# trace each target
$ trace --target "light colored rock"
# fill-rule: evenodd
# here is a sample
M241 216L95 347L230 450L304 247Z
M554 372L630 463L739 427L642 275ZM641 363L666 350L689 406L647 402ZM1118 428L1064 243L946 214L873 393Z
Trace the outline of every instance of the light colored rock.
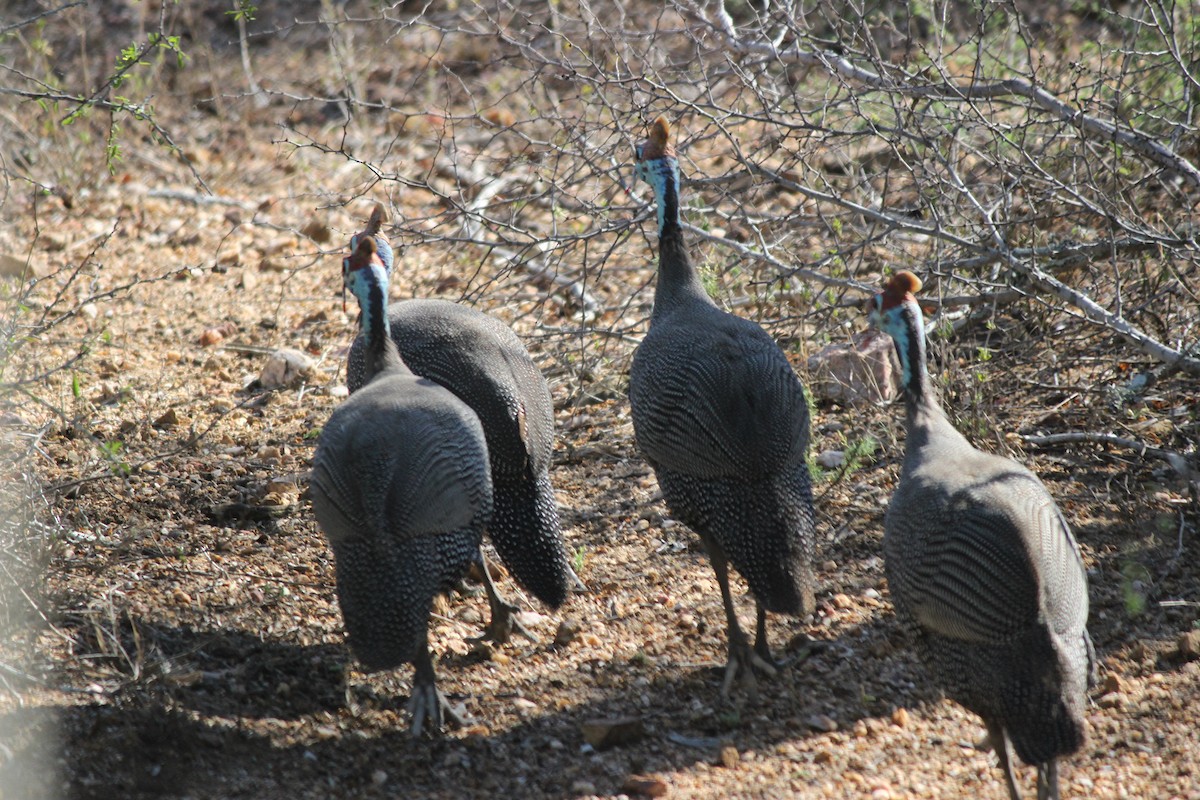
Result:
M39 277L39 271L34 268L34 263L32 260L27 264L25 259L6 253L0 253L0 277L24 278L29 277Z
M1189 661L1200 659L1200 630L1193 630L1182 633L1177 640L1177 651L1180 658L1184 660Z
M311 373L314 365L312 359L301 351L288 348L282 348L271 354L259 377L259 382L263 388L270 389L283 388L297 384Z
M815 459L817 464L826 469L833 469L841 466L845 460L845 455L844 451L838 450L825 450L818 454Z
M808 359L808 369L811 377L809 388L818 398L845 403L872 403L892 400L900 393L900 375L890 337L874 331L856 333L848 343L830 344Z

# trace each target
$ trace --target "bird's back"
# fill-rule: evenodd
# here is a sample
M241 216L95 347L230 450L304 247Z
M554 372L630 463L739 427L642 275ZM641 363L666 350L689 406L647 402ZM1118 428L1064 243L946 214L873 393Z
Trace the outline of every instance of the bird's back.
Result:
M808 411L801 384L780 348L760 326L711 306L700 305L655 322L634 355L630 378L630 397L638 446L654 465L699 478L737 477L753 480L803 465L809 437Z
M499 320L469 307L437 299L412 299L392 305L389 312L390 332L406 365L413 371L445 387L476 412L486 439L494 492L494 513L488 533L502 561L525 588L554 608L566 601L571 578L557 507L549 476L554 438L553 404L546 380L515 333ZM353 393L358 387L363 369L365 341L360 335L351 346L348 365L348 385Z
M523 477L529 468L535 473L549 467L554 435L553 407L546 381L511 328L489 315L452 302L433 299L414 299L392 304L389 310L390 333L409 369L446 387L475 411L484 427L495 478ZM348 359L348 387L354 393L362 383L365 341L361 335L353 342Z
M335 552L339 598L353 650L369 668L385 669L411 660L423 638L433 594L460 578L473 559L492 510L492 488L482 427L473 412L444 388L414 375L382 373L336 408L322 432L314 458L310 490L315 513Z
M699 301L656 319L635 354L630 377L630 397L638 446L654 468L671 512L726 554L768 611L807 614L814 608L811 569L814 525L809 477L805 460L809 431L807 404L799 380L779 347L758 325Z
M957 432L930 436L907 455L902 479L886 515L884 544L889 585L899 617L913 629L935 682L954 700L1007 730L1020 757L1031 764L1076 750L1083 739L1083 705L1092 656L1086 625L1088 610L1086 577L1078 548L1057 506L1036 476L1012 460L974 450Z

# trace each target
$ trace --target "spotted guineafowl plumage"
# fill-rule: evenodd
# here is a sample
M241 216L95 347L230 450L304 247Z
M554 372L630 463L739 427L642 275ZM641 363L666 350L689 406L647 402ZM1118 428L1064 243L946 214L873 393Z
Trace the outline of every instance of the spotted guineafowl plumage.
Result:
M886 573L898 618L915 633L918 651L931 679L952 699L983 718L1003 770L1011 798L1020 797L1007 750L1009 741L1022 761L1038 766L1038 798L1057 798L1057 758L1077 751L1085 740L1085 695L1094 658L1087 630L1088 597L1086 576L1079 549L1054 501L1034 474L1010 459L977 451L951 424L935 398L926 367L923 315L914 295L921 282L909 272L899 272L871 302L871 320L893 338L902 367L906 409L906 450L899 484L887 510L884 543Z
M569 566L549 472L555 427L552 400L546 380L513 330L496 319L471 308L443 300L411 299L390 305L388 316L390 335L410 370L444 386L474 410L483 427L488 448L493 487L493 516L487 532L501 560L518 582L548 606L556 608L566 601L574 575ZM486 635L499 642L507 640L513 627L533 638L515 619L516 607L499 598L485 564L483 571L492 614ZM347 385L353 394L365 383L366 338L361 333L352 344L347 365ZM365 229L351 239L351 247L370 237L387 256L385 263L390 269L392 252L381 232L383 207L377 205Z
M659 239L658 282L649 331L633 356L629 391L637 444L656 474L670 512L698 533L709 554L720 586L728 626L729 658L721 694L726 697L737 672L754 693L753 668L776 671L766 639L766 611L807 616L813 609L814 516L806 457L810 422L802 386L783 352L760 326L719 309L706 293L688 255L680 224L678 162L670 145L667 121L660 118L652 126L649 139L637 147L637 175L652 187L656 196ZM728 584L729 562L745 578L757 603L756 641L752 650L738 623Z
M433 730L440 729L446 702L438 691L427 639L428 620L434 595L460 581L475 558L492 509L492 491L484 433L475 413L448 390L409 371L383 327L386 319L387 275L374 241L367 236L344 263L344 281L360 302L364 335L362 387L336 409L322 430L313 463L310 491L315 514L334 551L338 599L352 651L367 668L380 671L411 662L416 670L411 701L413 735L420 735L427 721Z

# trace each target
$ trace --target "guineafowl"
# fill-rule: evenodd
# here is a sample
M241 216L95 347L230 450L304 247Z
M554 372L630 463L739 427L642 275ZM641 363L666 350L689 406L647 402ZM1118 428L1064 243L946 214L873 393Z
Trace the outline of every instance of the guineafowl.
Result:
M810 424L803 387L783 352L760 326L719 309L706 292L688 256L680 221L678 162L669 141L669 124L660 116L636 151L636 175L651 186L656 197L659 246L657 285L649 331L633 355L629 391L637 446L654 469L669 511L699 534L716 572L727 620L729 654L721 695L725 699L738 672L752 696L756 693L754 667L774 675L778 665L772 659L766 636L766 611L806 616L814 609L813 573L814 515L806 457ZM752 650L737 618L728 583L729 563L746 579L757 605L756 641Z
M1009 758L1009 742L1023 761L1037 766L1038 798L1058 798L1056 758L1078 751L1085 739L1084 705L1094 657L1087 629L1088 599L1086 576L1079 549L1055 503L1035 474L1012 460L976 450L951 424L936 400L927 371L922 313L914 294L922 284L911 272L895 274L869 304L872 321L893 339L902 369L906 411L906 446L900 481L886 513L884 542L885 568L897 616L915 635L918 651L931 678L949 697L983 718L1013 800L1020 797Z
M443 711L460 721L438 690L427 640L428 620L434 595L461 580L475 557L492 511L492 488L483 429L474 412L444 387L413 374L401 359L384 326L386 319L387 277L374 240L366 236L344 262L344 280L360 302L364 335L362 387L334 410L320 436L313 464L310 491L315 514L334 551L337 594L352 651L367 668L380 671L411 661L416 669L411 702L413 736L420 736L427 720L433 731L441 728Z
M553 405L547 382L514 332L498 320L479 311L443 300L412 299L391 305L388 315L390 334L407 366L415 373L443 385L474 410L482 424L487 441L493 486L493 516L487 532L501 559L519 583L549 606L557 608L566 600L571 583L578 580L569 566L549 472L554 438ZM536 638L517 621L515 606L499 597L485 562L482 571L492 613L485 637L504 643L514 628L529 638ZM351 239L351 248L369 238L375 241L390 272L392 251L381 231L384 210L377 204L364 230ZM352 344L347 365L347 386L353 393L365 383L366 337L361 333Z

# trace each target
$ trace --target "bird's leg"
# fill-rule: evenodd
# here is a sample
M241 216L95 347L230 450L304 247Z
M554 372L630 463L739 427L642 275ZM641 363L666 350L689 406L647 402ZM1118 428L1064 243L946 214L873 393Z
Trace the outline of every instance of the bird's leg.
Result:
M987 722L988 738L996 754L1001 768L1004 774L1010 800L1021 800L1020 794L1012 766L1009 753L1008 738L1002 727L997 723Z
M540 641L516 618L520 610L516 605L509 603L502 598L495 586L489 570L486 558L480 550L479 557L482 570L484 586L487 594L490 610L490 620L482 636L476 637L475 641L489 640L497 644L506 644L514 631L536 644Z
M1038 800L1059 800L1058 780L1057 760L1053 759L1037 766L1037 792Z
M774 658L771 653L767 638L766 623L766 612L762 605L756 601L757 620L756 621L756 638L754 647L754 651L761 660L777 670L780 665Z
M746 687L751 700L757 700L757 682L752 670L757 667L772 675L777 673L776 667L767 660L763 660L750 645L738 622L728 582L728 563L723 554L710 551L710 555L721 591L727 622L728 632L729 657L721 691L722 700L727 700L734 680L741 669L742 681Z
M412 716L411 733L414 738L419 738L428 720L431 733L441 733L443 717L458 727L464 726L469 719L453 707L436 687L436 678L431 655L428 650L427 643L423 642L414 661L415 674L409 707Z

